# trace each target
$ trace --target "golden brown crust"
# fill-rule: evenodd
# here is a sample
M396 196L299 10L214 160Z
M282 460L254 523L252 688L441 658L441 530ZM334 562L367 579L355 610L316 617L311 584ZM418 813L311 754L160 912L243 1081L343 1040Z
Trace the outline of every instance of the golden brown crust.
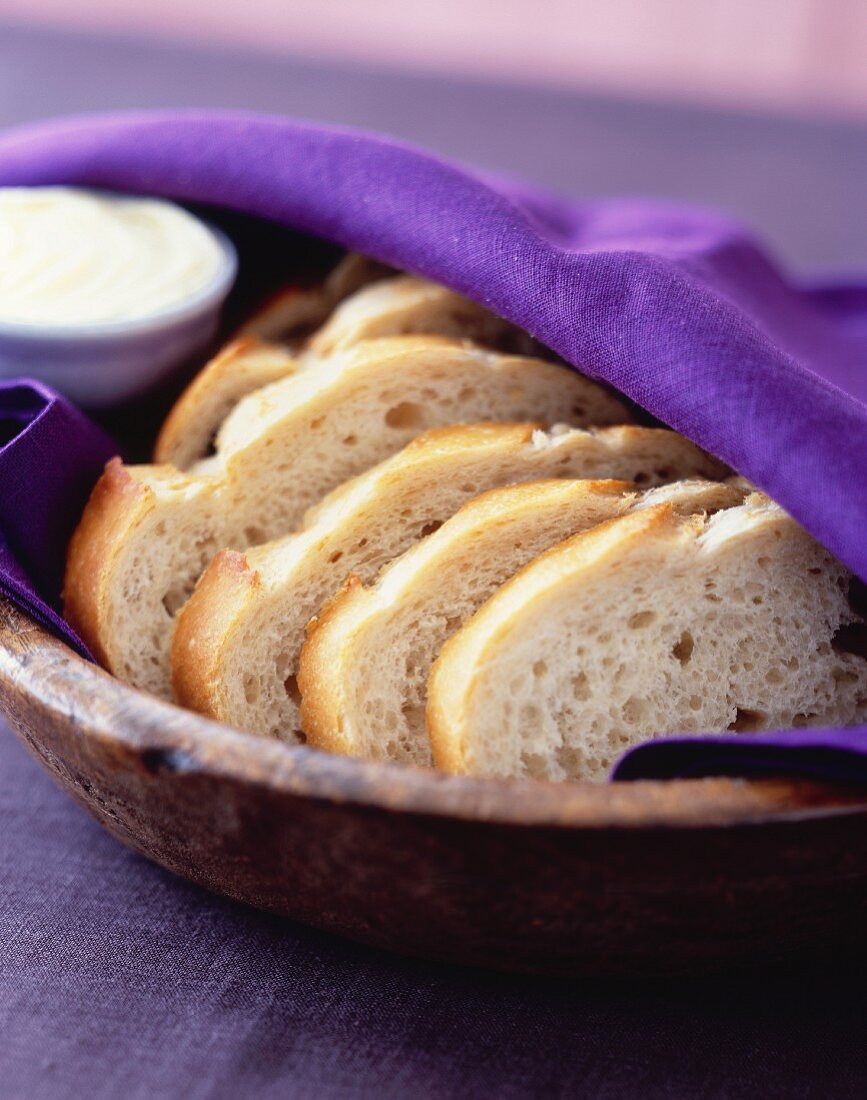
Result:
M541 423L514 421L480 421L468 424L444 425L427 429L424 433L414 438L406 445L401 453L407 456L411 456L417 453L442 452L460 452L471 446L492 442L499 442L507 438L516 444L529 442L536 431L545 429Z
M628 422L582 428L567 425L569 433L579 432L610 441L612 446L624 447L631 441L639 445L644 440L649 442L654 436L665 440L672 452L664 462L676 466L685 456L696 457L695 470L686 466L678 472L677 479L697 477L718 481L730 474L730 469L723 463L671 429L660 427L651 428ZM502 440L507 429L511 432L515 445L530 442L536 432L550 433L550 425L520 421L481 421L476 423L440 426L428 429L405 445L402 453L408 458L440 450L444 452L459 451L470 445Z
M132 476L118 456L108 462L102 475L95 485L78 525L69 543L62 597L65 617L103 665L113 671L109 638L104 619L106 608L104 593L110 583L112 566L130 533L144 518L153 506L153 493L147 485Z
M400 274L362 288L359 293L334 304L336 308L309 342L308 351L317 357L327 357L352 344L392 335L407 335L413 333L436 333L472 340L480 345L501 351L532 355L545 351L528 333L476 302L442 285L417 276Z
M451 713L438 691L434 690L434 677L440 665L437 660L432 668L428 681L428 689L425 716L433 761L435 769L454 775L468 774L463 752L463 732L462 725L451 717ZM446 652L446 646L455 639L449 638L440 655Z
M379 464L340 484L309 509L304 518L304 529L309 529L334 507L349 498L355 487L377 472L385 473L387 465L392 478L404 479L416 464L422 465L431 460L445 460L454 455L459 455L471 447L480 448L488 444L512 444L517 447L530 441L534 432L542 428L538 423L497 421L475 423L464 425L447 425L428 429L420 435L409 441L402 450Z
M300 655L297 680L301 698L301 723L308 744L328 752L349 755L354 753L354 741L344 736L340 718L343 697L329 690L321 690L326 682L323 666L323 654L330 653L327 638L331 622L355 601L363 596L364 588L358 575L350 575L341 589L325 603L319 614L312 619L307 628L307 638Z
M219 678L223 645L232 626L261 584L259 574L250 567L245 554L230 549L218 552L199 580L193 593L179 614L172 647L172 684L176 700L183 706L219 720L215 685Z

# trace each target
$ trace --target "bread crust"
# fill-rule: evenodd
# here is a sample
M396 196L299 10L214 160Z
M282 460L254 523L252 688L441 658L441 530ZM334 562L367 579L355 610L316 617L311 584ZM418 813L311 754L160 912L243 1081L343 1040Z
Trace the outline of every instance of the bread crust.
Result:
M215 697L219 697L219 675L222 654L234 622L241 618L262 584L258 571L251 568L245 553L231 550L222 550L216 554L211 564L199 580L193 593L178 618L172 645L172 685L176 700L181 705L203 714L212 712Z
M332 660L334 652L329 640L330 626L356 604L364 600L365 590L357 575L349 577L343 586L308 623L307 634L297 675L298 685L301 695L301 711L302 727L310 745L331 753L357 756L358 748L354 738L348 736L337 717L345 706L343 692L346 682L339 680L336 693L325 686L329 681L326 662ZM349 642L352 635L346 634L343 638L344 648Z
M105 628L107 605L106 592L111 586L112 568L130 533L136 529L154 507L153 492L146 483L132 476L119 457L113 457L108 463L93 489L80 521L73 534L68 547L62 597L65 617L100 662L111 671L115 671L110 644L110 635Z
M550 353L524 331L475 302L444 286L416 276L397 275L367 286L338 304L329 318L311 338L306 352L315 357L325 357L363 341L391 336L432 334L470 340L505 353L529 355L550 358Z
M305 285L299 282L284 286L270 297L238 328L235 339L250 338L293 345L305 335L308 326L316 326L324 320L329 310L323 284Z
M288 285L269 298L238 330L238 336L251 336L296 346L302 343L312 329L324 323L331 310L341 301L366 285L396 274L393 269L357 253L346 253L322 282L311 285L300 282Z

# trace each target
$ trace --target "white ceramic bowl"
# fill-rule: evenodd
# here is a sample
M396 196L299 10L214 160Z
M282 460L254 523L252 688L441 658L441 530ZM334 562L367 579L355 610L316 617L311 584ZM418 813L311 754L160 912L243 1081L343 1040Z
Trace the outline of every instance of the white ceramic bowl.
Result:
M45 382L84 407L97 408L123 403L146 391L177 366L205 349L217 331L221 307L235 280L238 263L236 250L225 234L208 225L220 246L224 258L216 277L189 297L158 313L132 320L60 326L0 321L0 377L30 376Z

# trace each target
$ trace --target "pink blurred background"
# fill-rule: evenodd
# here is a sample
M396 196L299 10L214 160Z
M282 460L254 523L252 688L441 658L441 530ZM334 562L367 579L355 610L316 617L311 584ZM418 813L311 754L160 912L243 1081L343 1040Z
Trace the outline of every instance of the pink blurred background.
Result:
M238 45L263 51L374 63L378 66L685 102L846 118L867 118L867 0L437 0L432 4L383 0L145 0L0 0L0 16L4 21L141 34L156 38Z

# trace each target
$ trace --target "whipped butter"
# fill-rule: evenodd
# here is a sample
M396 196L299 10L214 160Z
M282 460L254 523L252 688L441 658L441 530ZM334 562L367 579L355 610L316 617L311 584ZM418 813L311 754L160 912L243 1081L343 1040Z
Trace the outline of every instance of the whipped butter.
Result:
M0 188L0 322L50 327L71 327L146 319L190 302L216 282L226 267L226 254L217 237L202 223L175 204L160 200L120 196L63 187L13 188Z

